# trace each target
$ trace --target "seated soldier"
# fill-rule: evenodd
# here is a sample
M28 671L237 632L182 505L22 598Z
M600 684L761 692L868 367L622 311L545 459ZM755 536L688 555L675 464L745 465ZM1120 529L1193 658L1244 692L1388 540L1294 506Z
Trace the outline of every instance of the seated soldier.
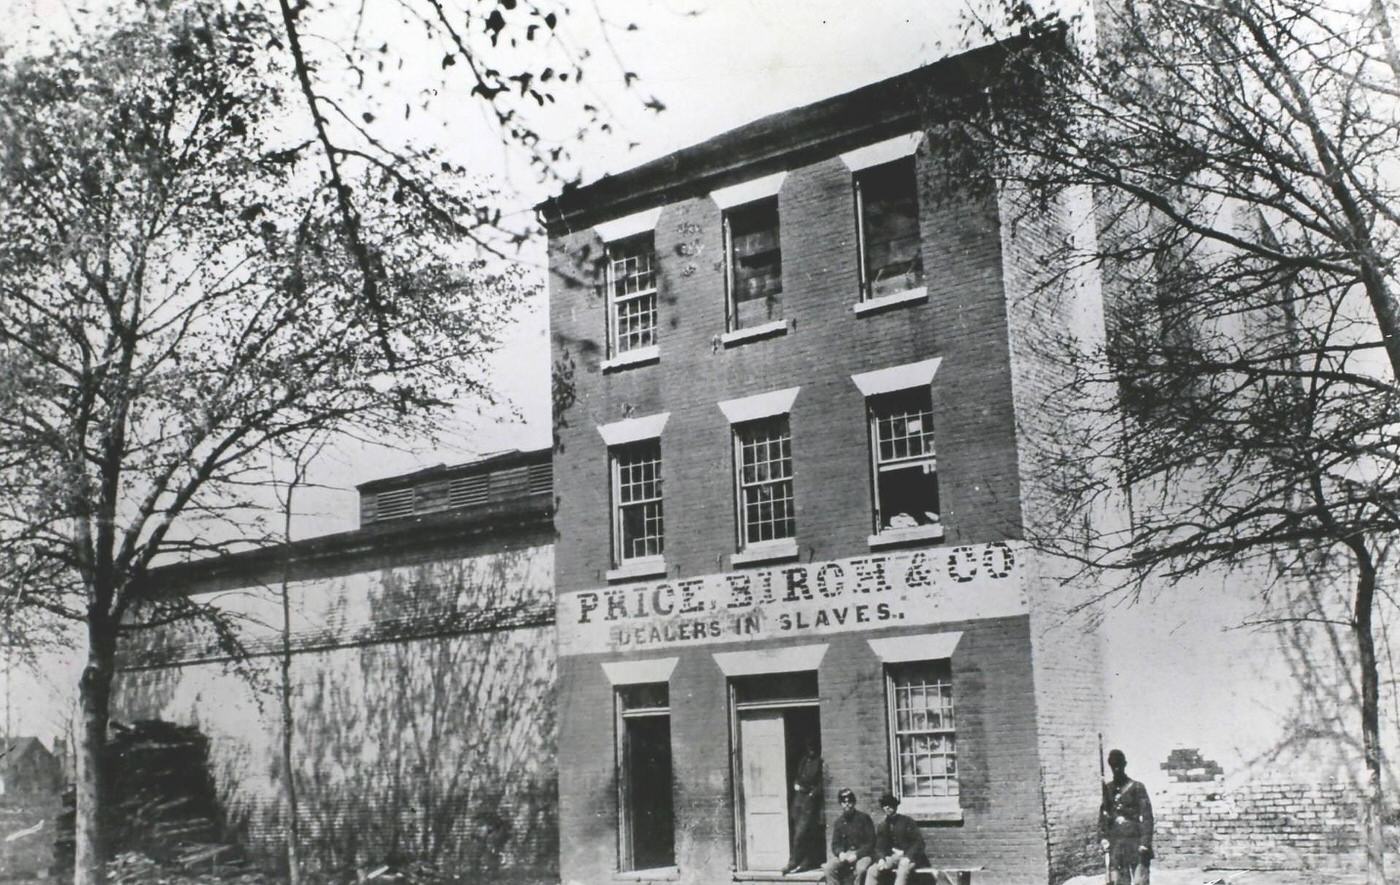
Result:
M826 885L862 885L866 871L873 861L875 842L875 830L870 816L856 809L856 797L851 789L842 789L837 795L843 812L834 824L831 845L832 857L823 867Z
M867 870L865 885L878 885L886 873L892 874L894 885L906 885L914 868L929 865L921 832L912 818L897 813L899 799L888 793L881 796L879 803L886 816L879 826L876 836L876 859Z

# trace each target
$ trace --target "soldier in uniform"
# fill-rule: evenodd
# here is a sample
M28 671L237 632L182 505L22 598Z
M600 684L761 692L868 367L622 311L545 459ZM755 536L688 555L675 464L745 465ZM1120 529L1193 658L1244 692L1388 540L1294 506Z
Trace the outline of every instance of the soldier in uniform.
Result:
M1099 822L1101 845L1107 856L1110 884L1115 885L1149 885L1154 821L1150 798L1143 784L1128 777L1126 770L1126 756L1120 749L1112 749L1106 758L1114 777L1103 785Z

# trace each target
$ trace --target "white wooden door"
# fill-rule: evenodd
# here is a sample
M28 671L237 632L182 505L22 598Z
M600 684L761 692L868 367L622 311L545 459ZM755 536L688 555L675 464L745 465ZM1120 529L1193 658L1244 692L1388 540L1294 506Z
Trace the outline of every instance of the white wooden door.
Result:
M782 711L743 711L739 716L741 765L744 807L743 811L746 867L751 870L774 870L783 868L787 862L789 849L788 810L784 721Z

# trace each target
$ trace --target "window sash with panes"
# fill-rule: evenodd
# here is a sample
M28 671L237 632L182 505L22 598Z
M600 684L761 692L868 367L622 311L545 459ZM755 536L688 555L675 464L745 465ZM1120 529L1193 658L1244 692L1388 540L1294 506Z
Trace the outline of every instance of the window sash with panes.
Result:
M738 483L738 505L742 546L795 537L795 517L790 429L786 415L740 425L735 428Z
M924 281L918 209L917 187L914 163L911 157L863 170L855 176L855 182L861 253L861 298L866 300L894 294L922 286Z
M930 389L921 387L872 397L870 401L870 433L875 475L875 523L877 532L939 524L939 492Z
M613 357L657 344L657 292L653 234L647 233L611 244L608 249L609 340Z
M618 563L645 557L658 556L664 554L664 527L660 441L653 439L618 447L613 450L613 465L614 535L616 539L616 559Z
M907 663L888 667L887 678L893 783L896 793L911 811L936 809L941 806L956 806L959 793L956 745L956 727L951 662L946 660Z
M745 328L782 318L782 269L777 198L773 197L747 204L728 211L724 217L728 271L728 318L730 331Z

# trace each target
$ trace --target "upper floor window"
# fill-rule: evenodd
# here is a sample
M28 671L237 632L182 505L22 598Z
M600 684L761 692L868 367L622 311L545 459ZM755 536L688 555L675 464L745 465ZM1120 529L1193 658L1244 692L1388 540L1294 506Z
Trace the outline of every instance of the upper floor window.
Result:
M874 471L875 525L877 534L939 524L939 494L930 389L926 386L873 395L869 400L870 431Z
M869 300L923 286L924 277L918 211L917 182L913 157L904 158L865 169L855 174L862 299Z
M653 233L648 232L609 244L607 289L608 311L608 337L611 356L617 356L657 344L658 315L657 310L657 292Z
M649 439L611 449L613 472L613 513L616 565L642 558L662 555L664 551L664 531L660 439Z
M727 211L724 216L725 247L728 270L727 288L728 294L727 312L730 331L751 327L782 318L782 270L777 197L752 202Z
M790 428L787 414L735 425L735 431L738 483L737 490L741 546L796 537Z
M886 671L889 726L894 792L902 799L901 810L912 812L943 810L957 806L959 793L956 745L956 726L951 661L945 659L907 662L888 666Z

